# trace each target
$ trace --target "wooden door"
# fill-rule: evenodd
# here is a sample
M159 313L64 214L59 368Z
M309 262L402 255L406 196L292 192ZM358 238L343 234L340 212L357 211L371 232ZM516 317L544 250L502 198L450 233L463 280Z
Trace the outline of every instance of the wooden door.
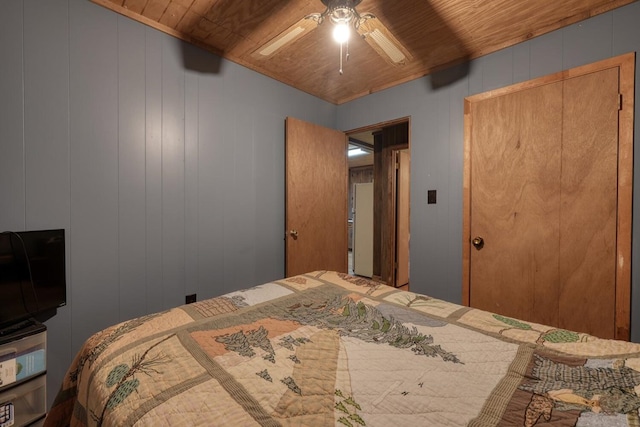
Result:
M463 301L469 305L515 318L588 333L605 338L629 339L630 285L631 193L634 56L624 56L467 99L465 107L465 159L463 277Z
M348 189L347 140L344 133L289 117L286 120L285 165L285 226L286 233L285 256L286 264L285 269L287 277L317 270L332 270L346 273L348 269L347 215Z
M473 247L470 252L471 269L470 306L508 316L545 324L557 325L558 261L558 246L560 190L560 155L562 120L562 83L556 83L492 98L473 104L471 112L474 122L472 134L471 167L471 236L482 240L477 249Z
M396 242L395 263L396 267L395 282L396 287L407 285L409 282L409 241L410 203L410 157L409 150L401 150L395 152L397 161L396 180Z
M559 275L560 285L558 299L560 307L584 306L586 310L559 310L559 327L571 330L582 330L583 325L590 325L586 331L600 337L614 338L616 262L617 186L619 86L617 69L612 68L566 80L564 86L562 156L562 171L560 217L560 256Z

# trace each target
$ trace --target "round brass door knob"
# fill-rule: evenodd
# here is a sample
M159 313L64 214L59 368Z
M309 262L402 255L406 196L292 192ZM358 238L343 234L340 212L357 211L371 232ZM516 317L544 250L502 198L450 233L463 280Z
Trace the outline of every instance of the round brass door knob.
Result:
M484 241L482 237L475 237L474 239L473 237L472 243L475 248L479 250L484 246Z

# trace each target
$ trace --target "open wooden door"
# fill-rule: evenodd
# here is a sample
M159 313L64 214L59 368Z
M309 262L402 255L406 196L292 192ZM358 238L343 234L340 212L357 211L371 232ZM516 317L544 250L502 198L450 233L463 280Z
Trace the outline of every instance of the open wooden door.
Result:
M348 224L347 220L348 192L347 139L345 133L288 117L286 121L285 164L286 175L285 190L285 241L285 271L287 277L318 270L330 270L347 273L348 267Z

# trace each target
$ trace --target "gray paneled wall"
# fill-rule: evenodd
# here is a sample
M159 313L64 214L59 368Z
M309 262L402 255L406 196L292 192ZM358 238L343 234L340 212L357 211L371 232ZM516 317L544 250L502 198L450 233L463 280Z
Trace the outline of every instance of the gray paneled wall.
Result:
M291 115L329 127L335 127L335 106L217 57L84 0L3 0L4 23L0 30L0 230L66 228L67 239L68 304L48 321L48 400L50 404L76 351L87 337L104 327L133 317L182 304L186 294L197 293L199 300L284 276L284 117Z
M340 129L349 130L403 116L411 116L411 289L455 302L461 302L462 240L463 97L516 83L633 51L640 51L640 2L632 4L472 61L468 73L455 83L436 89L432 87L432 77L427 77L359 99L338 107L337 122ZM640 286L640 275L637 268L632 268L632 341L640 341ZM634 181L634 224L640 219L640 174L636 171ZM640 267L640 227L634 227L632 264ZM427 206L427 191L431 189L438 189L438 204ZM636 118L640 117L640 90L636 88ZM640 121L636 120L635 136L640 135ZM640 66L636 65L636 82L640 81ZM459 67L448 72L458 72L465 67ZM635 159L640 158L640 150L636 150Z

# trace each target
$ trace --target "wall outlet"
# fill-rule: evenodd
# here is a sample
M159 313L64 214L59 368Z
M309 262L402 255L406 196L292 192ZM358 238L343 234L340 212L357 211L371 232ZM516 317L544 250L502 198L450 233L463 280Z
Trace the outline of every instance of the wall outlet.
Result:
M186 295L185 299L185 303L188 304L193 303L197 301L197 294L193 293L195 294Z

